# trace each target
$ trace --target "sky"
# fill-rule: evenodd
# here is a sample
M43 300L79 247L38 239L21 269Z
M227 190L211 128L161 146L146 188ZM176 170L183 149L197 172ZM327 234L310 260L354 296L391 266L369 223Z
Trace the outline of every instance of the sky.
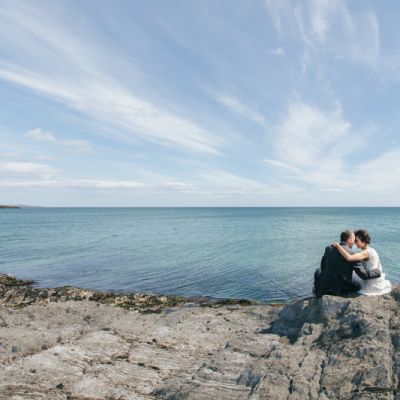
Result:
M46 206L358 206L400 206L400 89L400 26L398 22L400 3L396 1L282 0L118 0L66 0L0 0L0 203Z

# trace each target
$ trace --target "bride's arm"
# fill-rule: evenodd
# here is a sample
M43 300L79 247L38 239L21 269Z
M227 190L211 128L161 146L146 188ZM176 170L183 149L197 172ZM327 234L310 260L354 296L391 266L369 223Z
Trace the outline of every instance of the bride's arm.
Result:
M367 250L364 250L359 253L351 254L338 243L335 243L334 245L338 250L343 257L348 261L361 261L369 257L368 252Z

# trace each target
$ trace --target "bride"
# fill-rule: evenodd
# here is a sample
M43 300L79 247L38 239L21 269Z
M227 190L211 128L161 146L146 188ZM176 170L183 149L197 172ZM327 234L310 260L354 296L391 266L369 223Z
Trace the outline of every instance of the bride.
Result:
M382 266L380 262L379 256L376 250L369 246L371 239L367 230L359 230L355 232L355 244L362 251L354 254L349 253L338 243L333 244L347 261L361 261L367 276L366 280L361 279L358 275L353 274L353 280L360 284L360 288L359 293L366 295L380 295L390 293L391 289L391 283L385 277L385 275L382 271Z

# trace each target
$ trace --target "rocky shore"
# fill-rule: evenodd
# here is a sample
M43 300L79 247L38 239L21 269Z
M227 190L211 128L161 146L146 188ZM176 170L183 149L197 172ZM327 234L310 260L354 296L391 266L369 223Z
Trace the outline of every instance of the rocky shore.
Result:
M122 295L69 287L50 289L33 288L29 282L0 275L0 399L120 399L162 399L171 400L194 399L393 399L400 400L399 380L400 366L400 290L396 287L391 294L379 297L341 297L325 296L321 299L307 299L285 306L262 305L244 301L207 301L203 299L188 300L180 297L137 294Z

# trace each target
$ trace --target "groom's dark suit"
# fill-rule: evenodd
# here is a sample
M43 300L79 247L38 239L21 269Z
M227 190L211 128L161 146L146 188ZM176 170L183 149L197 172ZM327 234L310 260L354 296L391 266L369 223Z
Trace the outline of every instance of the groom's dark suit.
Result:
M359 285L352 281L352 275L354 268L361 264L358 262L349 262L345 260L337 249L332 246L327 246L321 261L321 269L315 273L315 293L317 297L321 297L324 294L335 294L339 295L357 291L359 289ZM346 246L345 242L340 245Z

